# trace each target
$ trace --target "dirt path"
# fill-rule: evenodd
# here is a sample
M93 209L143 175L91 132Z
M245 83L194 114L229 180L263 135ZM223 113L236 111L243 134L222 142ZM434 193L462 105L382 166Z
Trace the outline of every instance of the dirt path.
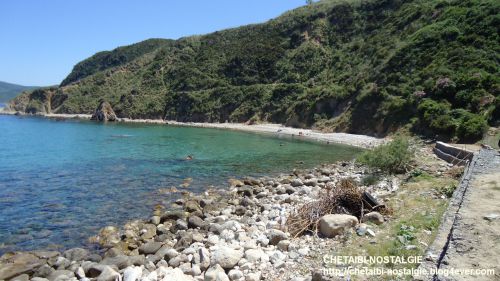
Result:
M500 280L500 154L495 150L487 150L483 149L476 155L457 192L456 196L463 195L449 217L445 217L443 224L449 223L451 227L446 234L446 229L441 229L441 242L437 237L438 242L443 246L440 254L436 252L432 253L438 247L431 247L428 255L434 255L433 266L427 264L426 268L436 267L444 272L427 279L417 279L421 280ZM467 273L452 273L451 270L473 270ZM494 269L494 274L484 271ZM453 208L453 201L450 207Z

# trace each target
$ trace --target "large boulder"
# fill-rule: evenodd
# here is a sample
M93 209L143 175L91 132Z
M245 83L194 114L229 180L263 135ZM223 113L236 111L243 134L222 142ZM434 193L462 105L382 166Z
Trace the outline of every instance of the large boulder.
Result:
M344 233L348 229L358 224L358 219L354 216L343 214L331 214L323 216L320 220L319 225L320 233L327 237L331 238Z
M104 121L116 121L117 117L109 102L103 101L101 101L99 105L96 109L94 113L91 118L91 120Z

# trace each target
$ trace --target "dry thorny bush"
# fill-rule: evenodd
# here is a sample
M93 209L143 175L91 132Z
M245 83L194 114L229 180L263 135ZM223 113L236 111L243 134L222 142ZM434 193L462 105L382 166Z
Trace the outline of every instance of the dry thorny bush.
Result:
M353 215L361 219L365 213L377 210L378 211L384 213L390 212L384 205L379 205L373 197L359 188L353 179L349 178L340 180L340 182L334 186L328 188L320 194L319 200L306 203L294 211L287 219L287 225L288 231L293 237L297 237L302 234L309 231L317 234L318 223L322 216L329 214L348 214Z

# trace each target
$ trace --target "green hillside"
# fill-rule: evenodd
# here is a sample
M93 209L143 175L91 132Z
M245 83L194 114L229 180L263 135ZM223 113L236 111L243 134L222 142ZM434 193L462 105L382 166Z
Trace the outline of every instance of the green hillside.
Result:
M5 103L12 99L23 92L24 91L32 89L37 87L27 86L23 86L9 83L0 81L0 103Z
M354 1L324 0L286 13L265 23L225 30L206 35L183 38L175 41L152 40L98 54L78 64L59 87L37 91L18 98L11 106L25 112L91 113L102 99L110 102L119 117L164 118L182 121L221 122L269 121L299 127L314 127L328 131L340 131L381 136L402 128L443 139L472 140L480 138L488 125L498 125L500 110L499 84L500 38L500 2L493 0L364 0Z

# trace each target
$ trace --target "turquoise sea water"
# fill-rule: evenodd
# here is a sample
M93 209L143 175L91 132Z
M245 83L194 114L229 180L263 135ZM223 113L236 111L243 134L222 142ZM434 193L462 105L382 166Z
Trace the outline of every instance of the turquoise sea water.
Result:
M360 149L336 145L323 145L316 142L299 141L289 138L223 130L139 124L100 124L88 121L67 120L61 121L30 117L0 116L0 253L12 250L26 250L48 248L65 248L84 245L87 239L105 225L119 225L131 219L150 217L155 204L168 204L176 195L159 193L158 189L179 186L187 178L193 179L188 191L200 192L210 185L224 187L231 177L256 176L290 171L294 168L305 168L319 164L352 158ZM194 161L185 160L187 155L194 155Z

